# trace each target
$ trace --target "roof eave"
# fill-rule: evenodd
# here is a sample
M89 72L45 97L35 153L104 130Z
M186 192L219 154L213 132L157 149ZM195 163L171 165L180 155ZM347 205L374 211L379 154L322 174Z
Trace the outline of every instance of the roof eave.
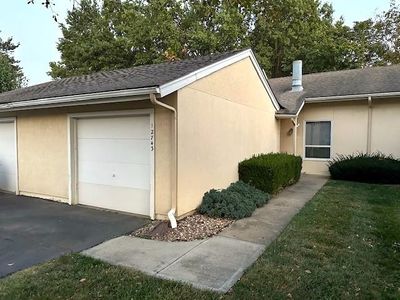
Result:
M0 104L0 112L4 112L22 110L45 108L60 107L80 105L91 104L114 103L116 102L115 98L120 98L117 102L135 101L149 99L149 94L159 94L159 87L147 87L145 88L131 89L84 94L46 98L31 100L12 102Z
M311 97L305 98L305 102L308 103L318 103L333 102L350 101L365 100L369 98L369 97L376 98L383 98L400 97L400 92L387 92L383 93L369 93L365 94L349 95L336 96L316 97Z
M298 117L298 116L306 103L328 103L337 102L354 101L367 100L368 98L381 99L396 97L400 97L400 92L386 92L384 93L373 93L353 95L332 96L320 97L311 97L305 98L297 112L282 114L276 113L275 116L278 119L288 119Z
M276 113L275 116L276 119L289 119L298 117L298 116L303 108L305 104L305 101L302 101L302 103L298 110L297 111L292 113L282 114Z

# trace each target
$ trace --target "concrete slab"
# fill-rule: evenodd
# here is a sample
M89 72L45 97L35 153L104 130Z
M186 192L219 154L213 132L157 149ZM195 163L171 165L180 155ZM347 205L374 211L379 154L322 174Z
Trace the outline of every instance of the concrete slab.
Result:
M265 222L251 218L246 218L248 219L243 219L236 222L227 230L220 233L220 236L227 237L244 241L258 244L263 245L268 245L278 236L282 229L280 223L271 223Z
M105 261L112 264L128 267L132 267L148 274L154 275L171 264L204 241L180 242L167 242L143 239L129 236L122 236L117 238L107 241L97 246L82 252L82 254Z
M219 236L210 239L193 249L181 258L160 272L157 276L167 279L173 280L177 280L192 284L193 286L204 289L210 289L219 292L226 292L239 280L243 273L258 257L264 251L264 246L225 237Z

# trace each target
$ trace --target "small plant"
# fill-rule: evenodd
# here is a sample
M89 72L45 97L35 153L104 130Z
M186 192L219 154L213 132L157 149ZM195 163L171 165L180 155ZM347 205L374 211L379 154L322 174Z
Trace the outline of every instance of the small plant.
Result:
M265 204L266 204L269 199L270 201L270 195L250 185L243 182L243 181L239 181L235 183L232 183L228 188L229 191L238 193L245 197L254 202L257 208L261 207Z
M213 189L204 194L202 202L198 210L200 214L206 214L211 217L216 217L234 219L240 219L251 216L256 207L260 207L266 203L270 199L269 195L243 182L239 181L231 184L227 189L219 190Z
M301 157L285 153L271 153L265 154L256 155L249 159L243 161L239 163L239 179L265 192L273 194L277 193L281 189L298 181L301 175L302 163Z
M348 155L339 155L328 163L329 169L332 179L346 180L370 183L393 184L400 184L400 160L394 158L390 155L386 155L382 153L379 152L371 154L359 153Z

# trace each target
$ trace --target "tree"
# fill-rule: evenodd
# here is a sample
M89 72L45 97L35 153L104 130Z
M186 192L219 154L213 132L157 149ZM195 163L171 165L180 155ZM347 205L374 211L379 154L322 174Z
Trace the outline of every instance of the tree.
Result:
M364 21L356 22L353 28L352 40L357 45L356 58L362 66L375 66L392 64L396 64L400 63L400 7L395 1L391 1L389 10L378 15L373 19L368 19Z
M292 60L303 59L305 73L347 69L400 62L400 10L393 0L389 10L373 19L357 22L351 27L345 25L342 19L335 21L333 17L333 8L331 4L322 3L318 0L141 0L80 0L67 15L66 24L60 24L63 34L58 44L58 49L61 53L61 61L51 63L50 75L54 78L62 78L77 75L87 74L98 71L122 68L196 56L250 47L254 50L260 63L270 77L290 76Z
M251 36L251 44L257 55L260 62L270 77L278 77L290 74L292 61L301 58L304 62L304 72L307 73L349 68L354 67L347 53L352 46L346 35L348 30L341 20L334 23L333 16L333 7L329 4L320 5L320 1L312 0L297 1L287 0L258 0L257 5L255 26Z
M96 71L123 68L144 64L148 64L235 49L247 45L247 21L241 11L244 7L239 4L232 6L233 2L212 0L207 5L204 1L196 0L177 1L173 0L155 0L151 1L139 0L126 1L106 0L99 2L95 0L82 0L79 5L72 9L68 14L65 25L61 24L63 35L58 44L58 49L61 53L61 61L50 63L51 70L49 74L54 78L62 78L77 75L88 74Z
M224 0L190 0L186 2L186 9L183 23L183 27L185 31L185 39L186 51L191 55L205 55L216 52L225 52L250 46L249 33L249 29L252 25L253 20L252 15L252 1Z
M14 44L11 37L5 40L0 39L0 93L12 90L20 87L26 84L26 80L23 74L21 67L17 64L20 62L14 59L13 55L14 51L20 44Z

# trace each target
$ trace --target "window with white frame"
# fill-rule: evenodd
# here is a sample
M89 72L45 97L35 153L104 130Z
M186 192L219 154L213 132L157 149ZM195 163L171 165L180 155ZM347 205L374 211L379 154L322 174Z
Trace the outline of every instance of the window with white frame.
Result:
M322 159L330 159L331 155L331 121L320 121L312 122L306 121L305 136L305 158Z

